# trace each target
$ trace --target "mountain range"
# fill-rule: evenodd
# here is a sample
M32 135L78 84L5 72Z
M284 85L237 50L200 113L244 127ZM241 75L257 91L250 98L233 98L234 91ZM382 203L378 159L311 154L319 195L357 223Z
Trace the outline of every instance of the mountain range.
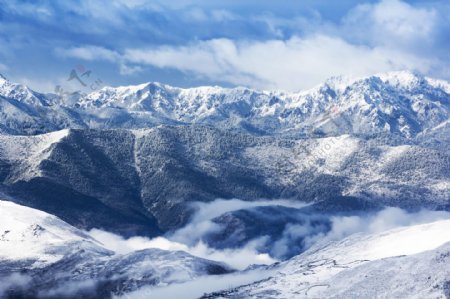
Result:
M147 83L134 86L106 87L88 94L74 93L61 95L38 93L25 86L13 83L0 76L0 109L2 120L0 131L11 134L34 134L69 128L91 128L95 129L124 128L132 129L153 127L162 124L175 125L198 124L210 125L229 130L236 130L257 135L287 134L297 136L390 133L409 138L448 125L450 85L446 81L436 80L408 72L396 72L355 79L341 77L333 78L310 90L294 93L278 91L258 91L245 88L228 89L217 87L203 87L183 89L157 83Z
M447 270L449 245L447 235L450 206L450 83L404 71L357 78L335 77L312 89L298 92L260 91L244 88L201 87L184 89L156 83L117 87L105 87L88 94L78 92L62 94L42 93L0 77L0 297L15 298L39 297L46 298L106 298L123 295L132 298L147 298L204 280L243 278L240 283L207 288L208 283L197 288L203 292L185 297L224 298L280 298L417 297L437 298L449 295L450 275ZM153 247L119 252L89 232L100 230L124 240L163 240L171 248ZM371 230L375 224L363 221L384 212L386 208L404 211L380 222L399 217L407 227L389 227L382 231ZM246 253L260 265L230 266L230 256L237 260ZM425 212L423 223L405 221ZM339 236L330 240L330 233Z

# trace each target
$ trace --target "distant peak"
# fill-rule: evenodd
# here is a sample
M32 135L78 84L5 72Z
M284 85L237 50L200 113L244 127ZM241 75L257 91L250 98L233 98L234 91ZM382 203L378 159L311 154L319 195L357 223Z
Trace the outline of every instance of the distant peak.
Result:
M378 77L383 81L389 84L396 86L404 86L402 87L414 86L426 80L424 76L421 74L417 72L413 71L392 71L394 72L389 72L376 75Z
M8 81L8 80L4 75L0 73L0 80L4 81Z
M136 92L147 88L157 88L161 89L172 88L171 86L165 85L161 83L157 82L148 82L144 83L135 85L125 85L114 87L105 87L109 89L110 88L115 89L121 91L132 91Z
M342 92L346 88L358 82L372 83L381 82L395 86L408 87L414 86L428 79L418 72L406 70L400 71L394 71L364 76L354 76L356 77L348 76L337 76L331 77L326 80L324 84L329 86L336 90L341 90Z
M402 77L417 77L422 78L423 76L420 72L411 70L401 70L399 71L393 71L382 73L381 75L391 76Z
M354 77L348 76L341 75L337 76L334 76L329 78L324 82L325 86L328 86L335 90L343 91L349 86L362 79L364 78L360 77ZM320 85L323 86L323 85L324 84Z

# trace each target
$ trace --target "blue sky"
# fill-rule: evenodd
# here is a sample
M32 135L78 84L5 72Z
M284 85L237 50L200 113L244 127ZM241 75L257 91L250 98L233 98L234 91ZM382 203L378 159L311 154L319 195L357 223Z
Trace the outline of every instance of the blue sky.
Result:
M93 72L91 78L100 79L106 85L124 85L155 81L183 87L203 85L244 86L261 89L299 90L309 88L332 76L342 75L359 76L394 70L411 70L442 79L450 79L450 54L450 3L444 0L414 1L386 0L377 1L329 0L266 1L262 0L195 1L187 0L161 1L126 0L68 1L12 1L0 0L0 72L11 80L29 85L37 90L52 91L56 85L64 85L71 70L80 64Z

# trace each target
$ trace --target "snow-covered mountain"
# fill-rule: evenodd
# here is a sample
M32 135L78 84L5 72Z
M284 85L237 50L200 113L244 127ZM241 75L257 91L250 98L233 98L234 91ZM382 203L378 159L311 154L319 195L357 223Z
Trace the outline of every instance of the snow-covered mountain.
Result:
M319 243L303 253L280 265L276 266L274 275L267 279L234 289L217 292L201 297L205 299L220 298L447 298L450 294L450 236L448 232L450 228L450 220L442 220L431 223L399 228L376 234L356 234L338 241L332 242Z
M44 132L49 132L68 127L85 127L84 123L77 115L75 111L66 106L55 103L52 98L40 93L34 91L23 85L10 82L0 75L0 133L15 134L34 134Z
M90 236L55 217L41 211L22 206L6 201L0 201L0 298L107 298L114 294L123 294L147 285L157 286L183 282L204 275L214 275L232 272L231 268L221 263L201 259L180 251L166 251L158 249L146 249L123 254L118 254L105 248L104 245Z
M22 103L38 107L43 106L49 106L50 104L45 96L45 95L39 93L32 90L26 86L8 81L4 76L0 74L0 85L1 95L6 98L12 99Z
M151 130L65 130L34 136L0 135L0 191L17 202L55 214L76 227L86 228L100 227L126 235L143 234L153 236L185 224L192 214L191 201L209 202L219 198L248 200L288 198L313 203L315 208L325 212L352 211L366 211L380 208L386 205L412 209L424 207L432 209L448 209L450 205L450 159L448 146L426 146L419 144L396 143L392 138L366 139L345 135L334 137L302 139L267 137L260 137L201 126L160 126Z
M164 293L172 284L195 283L200 287L205 276L233 272L221 259L210 261L209 257L228 257L241 253L250 260L282 261L269 267L251 266L235 275L246 275L246 282L195 293L206 298L231 297L278 298L418 297L422 298L450 296L448 266L450 221L443 221L382 232L363 233L350 236L343 232L332 242L324 237L335 230L335 220L340 217L363 218L384 210L386 206L406 209L402 213L427 209L439 214L450 210L450 83L407 72L396 72L360 78L332 78L310 90L298 92L260 91L243 88L202 87L183 89L157 83L118 87L105 87L89 94L78 93L67 96L40 93L0 77L0 196L10 202L0 201L0 297L89 298L107 298L145 288ZM184 252L150 248L124 253L115 252L85 232L94 228L114 232L125 238L132 236L159 237L168 242L182 242ZM341 229L345 231L356 224L343 221ZM251 281L254 270L265 274ZM138 298L148 298L148 293L132 293ZM231 276L218 277L227 281Z
M228 89L219 87L203 87L183 89L157 83L148 83L134 86L106 87L86 95L76 94L67 97L56 95L45 95L34 92L24 86L0 78L0 110L2 114L1 130L5 132L16 134L29 134L69 128L146 128L161 124L205 124L263 135L277 134L308 135L324 134L328 135L390 133L410 138L441 125L450 118L450 86L448 82L428 78L409 72L396 72L361 78L333 78L310 90L294 93L275 91L258 91L245 88Z

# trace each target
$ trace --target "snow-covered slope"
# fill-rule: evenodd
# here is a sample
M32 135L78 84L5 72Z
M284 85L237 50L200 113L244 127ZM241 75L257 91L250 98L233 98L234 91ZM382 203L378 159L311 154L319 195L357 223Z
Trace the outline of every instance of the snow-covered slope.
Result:
M202 259L183 252L146 249L125 254L118 254L106 249L103 244L55 217L46 213L0 200L0 282L0 297L51 298L110 298L111 294L135 298L151 298L153 292L178 284L191 281L201 289L212 290L208 287L201 286L202 278L207 275L227 274L233 270L223 264ZM450 220L440 220L430 223L398 228L373 234L355 234L341 240L331 242L324 240L314 245L303 253L285 262L273 265L265 269L260 267L255 270L247 270L242 273L220 276L216 279L225 281L215 285L226 286L227 280L235 285L240 276L247 281L251 277L265 279L238 287L205 295L201 298L376 298L446 298L450 293L450 270L448 266L450 259ZM186 289L188 299L196 293Z
M13 99L19 102L35 106L37 107L42 106L46 106L50 105L48 99L42 94L36 92L23 85L14 83L7 80L4 76L0 74L0 95L6 98Z
M69 129L33 136L15 136L12 141L10 135L0 135L0 150L2 158L6 159L17 166L16 172L10 174L8 179L9 181L22 180L27 180L33 177L42 175L40 171L39 165L43 160L48 158L51 153L52 146L60 141L69 134Z
M140 234L156 234L185 225L191 214L190 201L210 202L218 198L237 198L248 200L288 198L313 203L322 211L370 210L386 205L408 208L448 209L450 194L450 155L447 147L431 148L416 144L397 144L391 139L365 139L349 136L302 139L281 139L273 137L256 137L248 134L234 133L203 126L160 126L153 129L140 131L120 130L68 130L33 136L0 135L0 191L14 198L17 202L55 214L76 227L87 229L96 226L127 235Z
M243 88L202 87L183 89L157 83L148 83L134 86L106 87L87 95L80 94L73 96L70 100L54 95L45 96L31 91L27 88L1 79L0 84L0 96L4 97L0 103L4 106L3 113L8 121L2 121L4 131L17 134L26 134L70 127L75 128L85 127L98 128L144 128L162 124L185 124L190 123L214 125L223 128L244 131L256 134L280 134L309 135L322 134L330 135L353 134L393 133L409 138L435 127L450 118L450 85L446 82L424 77L408 72L395 72L362 78L333 78L313 89L296 93L289 93L278 91L259 91ZM37 116L43 119L38 123L34 123L28 118ZM5 106L17 103L13 101L19 101L14 109ZM28 123L25 128L20 127L21 122ZM37 112L45 111L52 117ZM19 116L18 108L23 115Z
M450 220L442 220L431 223L400 228L372 235L356 234L339 241L323 244L317 244L302 254L277 266L277 272L269 279L235 289L216 293L204 298L344 298L444 298L450 294L450 270L448 266L450 261Z
M117 254L105 248L103 244L54 216L41 211L22 206L6 201L0 201L0 282L0 297L14 297L33 298L37 297L52 298L75 298L80 297L107 298L112 294L122 294L145 285L163 285L190 280L202 275L227 273L233 270L223 264L195 257L184 252L147 249L124 254ZM5 286L6 281L10 284Z
M41 267L55 262L61 259L72 251L72 247L83 248L107 255L112 253L101 247L100 244L83 232L73 227L54 216L38 210L18 205L14 203L6 201L0 201L0 261L11 260L11 261L24 260L30 260L34 261L33 267Z

